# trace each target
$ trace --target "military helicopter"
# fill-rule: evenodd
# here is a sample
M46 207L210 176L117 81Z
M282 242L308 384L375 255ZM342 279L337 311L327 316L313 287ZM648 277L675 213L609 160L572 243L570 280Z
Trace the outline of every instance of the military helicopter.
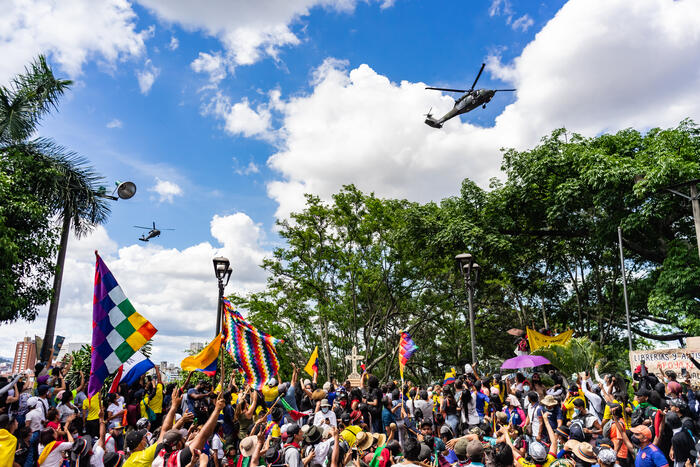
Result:
M486 89L481 89L473 90L485 67L483 62L481 68L474 82L469 90L465 90L433 87L427 87L425 89L464 93L455 103L453 109L448 112L440 119L435 119L429 111L426 115L425 123L434 128L442 128L444 122L456 116L470 111L480 106L486 109L486 104L493 98L496 92L513 91L517 89L498 89L494 90Z
M138 238L140 241L147 242L151 239L160 236L161 231L167 231L165 230L172 231L176 229L157 229L154 221L152 227L134 226L136 228L144 229L150 231L146 234L144 234Z

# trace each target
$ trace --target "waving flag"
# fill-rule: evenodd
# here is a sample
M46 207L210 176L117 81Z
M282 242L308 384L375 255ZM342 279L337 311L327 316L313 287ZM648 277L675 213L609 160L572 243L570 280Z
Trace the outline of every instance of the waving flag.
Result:
M402 331L400 340L399 345L399 363L401 379L403 380L404 369L408 361L413 355L418 348L413 341L411 337L410 333Z
M119 368L114 378L111 386L109 392L113 394L117 392L120 384L123 383L130 386L138 381L140 377L155 366L153 362L140 352L136 352L130 359L121 366Z
M455 368L452 368L450 372L446 372L444 381L443 385L446 385L454 383L456 378L456 372Z
M312 353L310 358L304 369L304 371L308 373L312 377L318 374L318 347L317 345Z
M195 356L189 356L182 360L181 367L184 371L199 371L204 373L209 376L214 376L216 373L218 358L222 341L222 334L220 334Z
M232 356L243 372L245 381L257 389L261 389L268 379L278 374L279 364L275 346L283 341L275 338L263 332L259 331L253 326L245 321L243 317L234 309L228 300L223 300L224 310L224 333L225 349Z
M88 396L91 397L101 389L106 378L134 355L157 331L152 324L137 312L125 295L112 274L96 251L96 267L94 285L93 308L93 323L91 365L91 369L88 387Z

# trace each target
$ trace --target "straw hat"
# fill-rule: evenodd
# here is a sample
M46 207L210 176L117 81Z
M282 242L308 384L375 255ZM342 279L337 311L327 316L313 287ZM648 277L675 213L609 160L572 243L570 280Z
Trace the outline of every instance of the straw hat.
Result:
M378 447L381 446L385 445L386 443L387 438L385 434L381 433L374 433L373 436L376 441Z
M374 437L368 433L363 431L359 431L356 437L356 442L355 447L359 450L366 450L371 447L374 440Z
M547 395L542 399L541 404L548 407L552 407L557 405L560 403L551 395Z
M319 401L326 398L327 394L323 389L317 389L315 390L314 390L311 396L311 399L315 401Z
M239 445L239 449L243 457L249 457L253 455L257 442L257 436L248 436L241 441Z
M597 463L597 459L591 444L586 442L582 442L573 452L574 456L586 462L593 464Z

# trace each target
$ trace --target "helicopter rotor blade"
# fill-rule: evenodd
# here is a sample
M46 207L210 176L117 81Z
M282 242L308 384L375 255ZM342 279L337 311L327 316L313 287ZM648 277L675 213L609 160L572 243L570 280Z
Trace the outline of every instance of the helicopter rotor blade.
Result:
M473 91L473 90L483 71L485 67L485 63L482 63L480 70L469 91Z
M142 229L151 230L151 227L136 226L132 226L135 228L139 228Z
M511 91L516 91L516 89L497 89L493 91L497 92L501 91L500 92L510 91L513 92Z
M164 231L173 231L176 229L170 228L160 228L157 230Z
M432 106L431 106L428 112L429 113L424 114L424 116L429 117L433 116L432 115L431 113L432 109Z
M437 90L451 92L457 92L461 93L468 92L468 90L458 89L443 88L435 87L427 87L424 89L431 90Z

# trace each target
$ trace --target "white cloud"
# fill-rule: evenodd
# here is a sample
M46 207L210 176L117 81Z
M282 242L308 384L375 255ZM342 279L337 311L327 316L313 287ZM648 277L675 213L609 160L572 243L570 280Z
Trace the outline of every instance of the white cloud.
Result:
M533 24L534 26L534 21L527 13L513 21L511 25L512 29L516 31L519 30L523 32L527 31Z
M259 173L260 169L253 161L249 161L249 163L244 167L241 166L237 158L233 156L234 168L234 172L239 175L244 176L255 174Z
M275 137L271 128L271 116L269 108L265 105L261 105L253 109L246 98L239 102L231 105L230 99L219 92L215 96L211 101L204 109L204 114L211 114L223 120L225 131L232 135L241 135L247 137L253 137L270 141Z
M183 191L179 185L174 182L170 181L162 180L156 177L156 185L148 190L152 191L158 194L159 198L159 202L166 202L171 203L174 201L174 197L183 195Z
M168 48L172 51L176 50L179 46L179 41L176 36L172 36L170 42L168 46Z
M312 93L283 100L278 98L273 108L281 111L280 150L268 159L268 165L279 173L281 178L268 184L268 194L279 203L277 215L283 217L303 206L303 193L311 192L326 198L349 182L381 196L402 197L420 201L435 200L457 193L462 179L468 177L485 186L490 177L500 175L501 147L529 148L555 128L561 127L590 136L629 127L675 126L684 117L700 118L700 54L700 2L660 0L630 3L620 0L573 0L566 4L511 64L502 64L496 56L487 61L491 74L517 88L516 99L496 119L494 127L485 128L453 119L440 131L424 126L422 116L431 105L436 116L452 108L453 97L424 90L424 83L393 83L364 64L348 72L340 63L325 62L314 77ZM473 122L479 108L464 118ZM509 95L496 95L495 100L507 99Z
M290 28L291 24L308 15L311 9L319 6L343 12L352 12L359 0L265 0L254 2L243 0L212 0L205 2L192 2L188 0L137 0L143 5L148 8L164 21L180 24L185 28L191 30L200 30L219 39L226 50L226 58L231 66L253 64L266 56L277 58L280 48L299 44L301 40ZM382 9L393 5L393 0L385 0L381 2Z
M150 36L150 30L137 31L136 15L126 0L107 0L96 2L88 0L4 0L0 17L0 82L4 83L11 76L23 71L25 65L40 53L48 54L53 62L57 63L63 72L73 77L78 76L84 63L91 58L96 58L108 65L141 55L145 51L144 40Z
M226 77L226 66L223 58L220 53L216 52L211 54L203 52L200 52L197 58L190 65L193 71L200 73L207 73L209 76L209 81L214 84L219 82Z
M95 257L93 251L97 249L137 311L153 323L158 330L154 340L154 361L166 360L177 364L185 355L183 351L191 341L205 341L213 337L216 318L216 280L213 273L212 258L221 255L231 259L233 271L227 293L238 293L261 290L265 285L266 273L258 266L269 252L263 246L265 241L263 228L241 212L230 215L213 217L209 226L215 243L203 242L182 249L162 248L156 243L132 245L119 248L101 225L90 235L79 240L70 238L56 329L56 334L66 336L68 342L90 342L93 286ZM43 336L47 313L45 309L34 323L20 322L0 326L0 355L12 358L15 342L26 334Z
M510 0L493 0L489 8L489 16L494 17L502 14L505 16L511 17L513 14L513 12Z
M160 73L160 69L154 66L151 60L148 58L144 64L144 68L136 73L139 86L140 90L142 94L146 95L148 94L156 79Z
M123 123L121 120L114 118L106 124L106 127L110 129L118 128L122 128L123 127Z

